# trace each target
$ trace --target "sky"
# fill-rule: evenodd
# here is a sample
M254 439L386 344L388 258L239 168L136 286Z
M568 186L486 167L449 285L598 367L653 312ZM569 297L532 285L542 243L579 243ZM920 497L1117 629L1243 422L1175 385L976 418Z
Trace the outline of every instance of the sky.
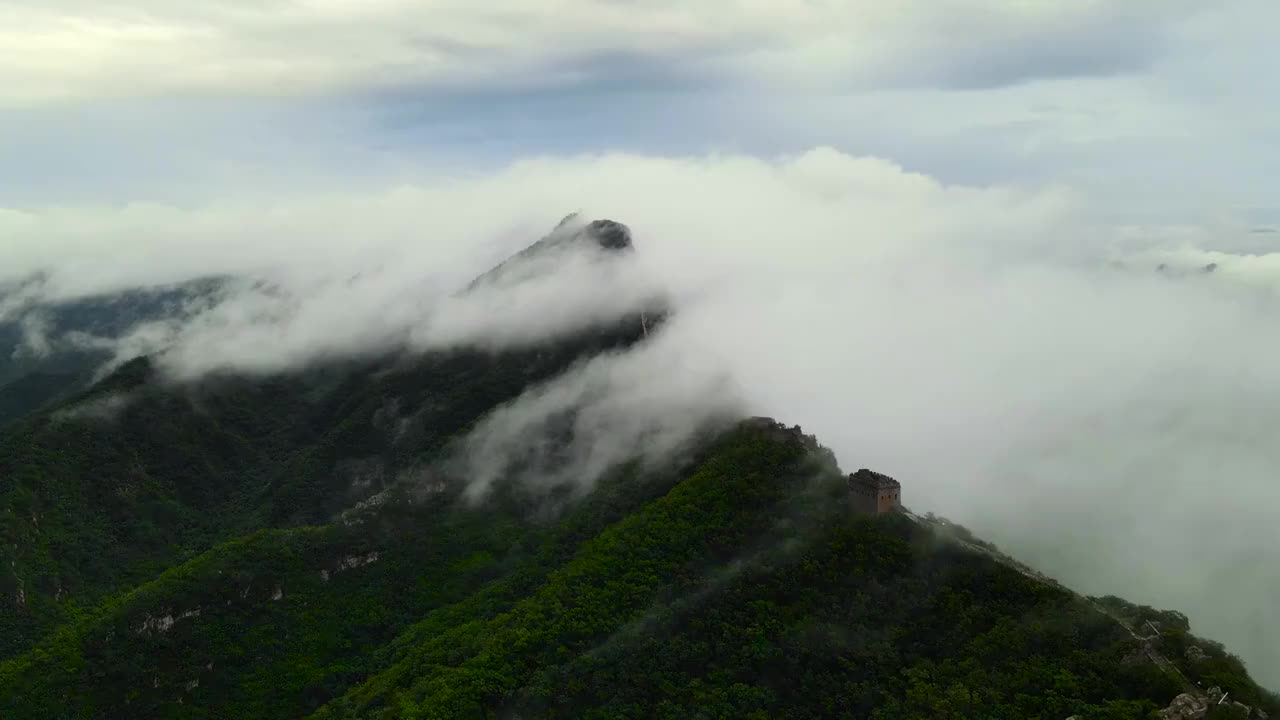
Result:
M319 355L378 347L520 343L622 310L657 291L671 294L681 311L659 339L636 356L609 360L529 399L529 412L545 412L587 391L602 415L662 418L702 408L737 407L801 425L834 450L847 470L868 466L902 479L907 505L949 516L1075 588L1187 612L1195 630L1227 643L1271 687L1280 687L1280 490L1278 468L1280 267L1280 86L1275 38L1280 6L1260 0L781 2L714 0L699 3L556 0L499 3L309 0L278 1L6 0L0 7L0 148L0 284L47 272L40 296L60 298L221 273L271 279L271 291L246 284L190 322L142 327L118 347L125 353L170 346L174 373L287 368ZM628 223L638 250L620 274L572 263L551 279L505 295L458 301L447 292L544 233L571 210ZM529 417L495 417L494 424L517 434Z

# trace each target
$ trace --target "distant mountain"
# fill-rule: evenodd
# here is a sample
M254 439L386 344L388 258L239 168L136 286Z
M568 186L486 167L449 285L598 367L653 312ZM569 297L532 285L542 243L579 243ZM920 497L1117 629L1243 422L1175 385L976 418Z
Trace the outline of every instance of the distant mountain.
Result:
M475 279L466 290L471 291L487 285L518 282L546 269L547 264L553 265L561 260L566 253L581 251L593 252L604 258L634 251L630 229L624 224L606 219L584 222L576 212L563 218L548 235Z
M529 431L485 497L474 497L468 438L504 408L604 353L627 353L662 332L654 317L639 313L550 342L505 352L458 350L337 361L263 378L226 375L182 385L169 384L146 357L132 360L86 389L78 389L0 430L0 717L33 718L830 718L1146 718L1166 706L1204 718L1280 713L1280 699L1258 687L1226 649L1191 635L1185 617L1110 598L1084 598L1006 557L953 523L904 509L875 516L855 509L850 479L816 438L767 418L725 418L707 423L684 451L645 463L637 453L609 467L588 492L568 461L587 441L563 412ZM565 250L632 252L631 233L619 223L570 217L548 236L468 286L517 282ZM539 470L540 485L521 481L529 469Z
M136 289L112 294L91 296L68 301L42 302L40 288L45 281L40 275L6 290L0 287L0 425L85 388L101 365L113 357L107 345L143 324L167 320L181 320L196 310L196 305L214 300L222 287L223 279L203 279L174 286Z
M158 375L149 358L135 358L86 390L50 383L61 401L0 433L0 507L9 509L3 533L15 541L0 551L10 576L0 570L0 595L23 599L11 609L0 604L0 657L13 654L66 618L70 608L94 602L227 539L262 528L315 523L388 488L398 474L431 461L480 417L534 385L564 372L576 361L639 341L647 330L638 315L552 344L500 354L482 350L459 350L414 356L396 352L357 360L339 361L267 378L221 377L175 387ZM109 297L99 309L87 301L60 308L60 327L86 327L106 333L130 327L136 319L177 311L189 288L162 295L129 296L133 303ZM536 256L526 250L507 264L517 268Z

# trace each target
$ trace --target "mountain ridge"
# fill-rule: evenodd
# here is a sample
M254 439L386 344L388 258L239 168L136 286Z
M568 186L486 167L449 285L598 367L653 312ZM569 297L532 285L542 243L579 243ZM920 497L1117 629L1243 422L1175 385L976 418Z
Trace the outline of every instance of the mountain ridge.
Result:
M561 456L581 440L563 412L532 429L532 458L514 454L485 495L470 494L465 441L489 417L595 358L637 349L663 332L643 310L533 348L384 354L264 377L219 376L196 383L173 383L147 357L129 361L87 389L0 428L0 641L0 716L57 718L793 717L1147 718L1184 696L1207 717L1214 686L1248 705L1251 718L1280 712L1280 700L1259 686L1224 648L1192 636L1186 618L1118 600L1081 596L1010 558L954 523L912 510L873 516L855 509L836 457L812 435L764 416L710 422L661 462L643 461L638 446L596 478L575 478ZM629 252L634 248L626 225L569 215L553 232L468 285L515 282L565 251ZM547 487L525 485L519 470L530 462L550 469Z

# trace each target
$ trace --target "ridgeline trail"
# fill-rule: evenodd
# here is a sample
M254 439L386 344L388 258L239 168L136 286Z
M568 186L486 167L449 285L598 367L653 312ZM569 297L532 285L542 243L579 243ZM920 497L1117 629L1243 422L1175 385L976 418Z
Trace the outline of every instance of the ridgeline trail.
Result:
M1118 624L1136 640L1140 643L1144 653L1157 667L1180 683L1186 692L1201 698L1206 697L1205 691L1187 678L1175 665L1156 648L1153 641L1160 637L1160 632L1152 626L1152 635L1141 636L1127 621L1090 598L1071 589L1010 557L991 549L964 539L953 532L948 532L947 522L917 515L903 508L902 513L917 523L939 529L950 538L968 549L991 558L1031 579L1071 594Z

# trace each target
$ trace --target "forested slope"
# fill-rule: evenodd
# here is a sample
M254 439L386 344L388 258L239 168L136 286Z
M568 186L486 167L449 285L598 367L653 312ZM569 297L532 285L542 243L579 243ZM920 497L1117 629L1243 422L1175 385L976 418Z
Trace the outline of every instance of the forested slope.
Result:
M848 509L844 477L811 437L756 421L723 435L671 474L644 475L627 465L554 523L532 522L522 513L519 490L509 486L491 502L471 507L445 489L424 503L392 500L374 521L258 532L218 547L107 603L0 668L1 711L15 717L297 717L317 709L316 717L999 717L1143 718L1183 690L1178 679L1142 657L1141 645L1123 626L1085 600L964 545L936 526L900 515L867 518ZM1212 652L1199 676L1256 705L1274 707L1232 658ZM1180 628L1166 642L1190 642Z
M537 488L524 481L518 452L485 494L474 494L466 442L490 417L603 354L626 353L660 336L660 316L636 314L551 341L497 351L462 348L371 354L265 376L217 374L178 384L150 357L133 361L0 429L0 717L7 718L553 718L1148 718L1184 692L1202 705L1215 685L1257 717L1280 712L1280 700L1256 685L1227 649L1193 636L1185 617L1108 598L1085 598L1013 561L951 522L906 512L871 517L851 508L846 475L816 438L766 418L707 421L681 448L657 457L637 446L598 477L552 461ZM472 288L529 271L521 262L585 239L611 251L631 248L625 225L593 222L587 234L567 234L559 231L473 283ZM544 460L567 457L582 443L569 406L529 431ZM1226 703L1207 716L1243 711Z
M327 523L339 512L385 490L408 469L427 466L485 414L599 353L625 348L645 338L647 324L634 315L552 341L503 350L452 348L423 353L383 352L368 357L339 359L265 377L220 373L193 382L173 383L147 356L129 361L92 386L0 428L0 596L12 600L0 604L0 659L20 652L59 623L220 543L257 530ZM573 242L595 243L594 236L578 234Z

